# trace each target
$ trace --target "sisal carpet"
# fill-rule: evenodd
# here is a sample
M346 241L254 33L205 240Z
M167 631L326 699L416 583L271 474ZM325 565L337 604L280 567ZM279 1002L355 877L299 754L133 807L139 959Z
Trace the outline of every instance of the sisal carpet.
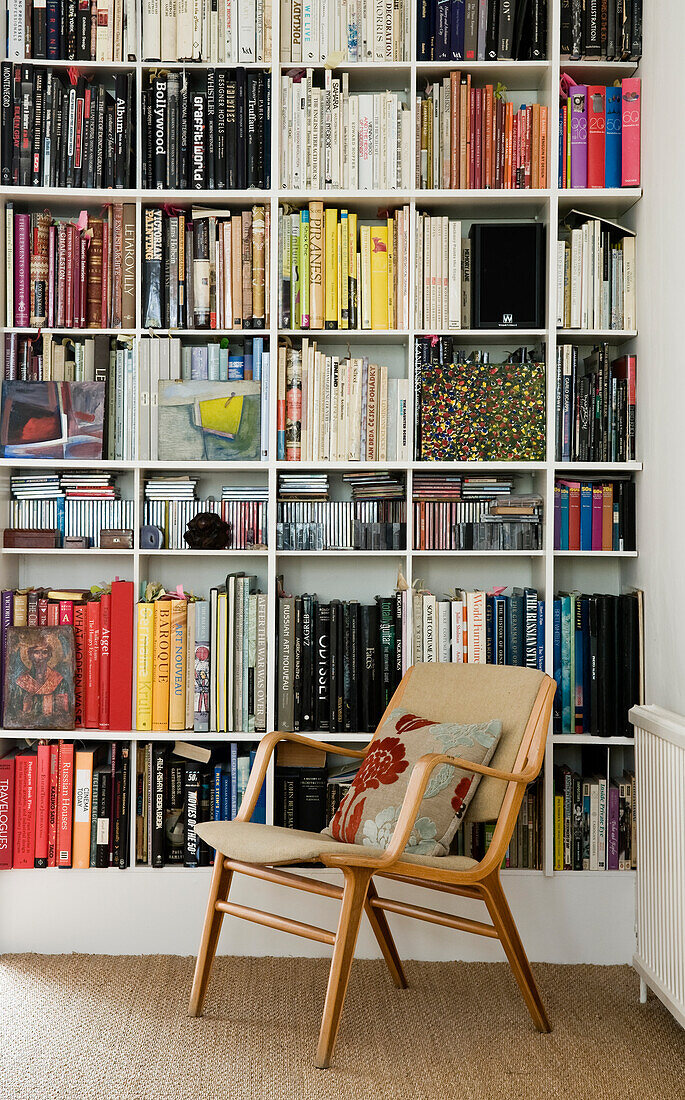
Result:
M2 1094L9 1100L320 1100L487 1100L558 1098L565 1100L650 1100L682 1100L685 1095L685 1035L654 996L639 1006L637 976L627 967L536 965L535 972L555 1030L549 1036L536 1033L506 964L407 963L410 990L396 991L380 961L355 962L332 1069L318 1072L312 1065L328 969L326 960L220 958L216 962L203 1020L185 1015L194 961L183 957L19 956L0 958L0 1002L5 1008L0 1047Z

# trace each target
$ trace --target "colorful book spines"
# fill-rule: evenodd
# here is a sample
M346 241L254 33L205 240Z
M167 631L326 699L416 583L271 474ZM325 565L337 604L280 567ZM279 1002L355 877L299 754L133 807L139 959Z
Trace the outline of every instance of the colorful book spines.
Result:
M136 649L137 659L136 682L136 729L143 732L152 730L152 695L154 652L154 603L139 603L136 608L138 617Z
M570 88L567 101L559 109L560 153L558 175L559 186L563 188L598 188L639 187L641 178L640 157L641 135L641 78L625 78L619 86L574 85Z
M169 686L169 709L168 726L169 730L179 731L186 728L186 601L175 600L171 602L170 625L170 663Z

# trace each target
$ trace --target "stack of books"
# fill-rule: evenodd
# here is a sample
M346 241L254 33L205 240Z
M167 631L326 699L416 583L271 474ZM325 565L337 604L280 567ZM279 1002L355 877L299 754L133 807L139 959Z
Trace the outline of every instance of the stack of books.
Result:
M317 87L313 70L308 68L304 74L295 76L283 75L281 82L281 131L284 136L281 154L281 183L284 188L321 190L332 188L359 190L408 188L410 184L411 115L407 105L398 92L349 93L349 73L334 78L330 69L325 70L323 87Z
M636 284L635 233L623 226L576 211L571 211L564 221L557 247L557 326L566 329L636 329Z
M585 59L591 62L602 60L613 61L639 61L642 53L643 0L619 0L603 9L600 0L589 0L588 4L580 0L569 0L561 5L560 22L560 53L574 61Z
M222 519L229 524L229 536L228 549L236 549L264 548L268 545L267 529L267 510L269 491L267 486L232 486L222 486L221 505Z
M99 547L102 530L134 530L134 500L121 500L119 490L115 485L113 474L83 473L52 475L12 475L10 485L12 498L9 503L9 529L56 529L63 540L69 536L85 537L87 546Z
M240 0L221 11L207 0L202 0L192 8L165 9L160 0L150 0L142 14L142 56L145 61L184 61L214 64L237 65L272 61L272 8L270 3L264 3L257 8L250 0Z
M544 637L545 605L534 588L513 588L510 592L498 588L495 595L458 589L447 599L437 599L430 591L413 591L413 661L434 661L464 663L481 663L522 666L544 670L545 641Z
M554 870L597 871L611 870L626 871L636 868L636 797L634 772L627 770L619 777L607 779L606 772L581 775L566 765L554 768Z
M277 412L278 416L277 457L289 461L401 461L408 456L408 407L409 385L408 380L389 377L387 366L373 364L366 358L353 358L328 355L317 349L317 343L302 340L302 348L280 346L279 358Z
M459 329L462 325L462 268L464 263L460 221L443 216L436 216L417 212L416 223L415 310L416 327L422 329Z
M513 495L514 479L505 477L468 477L416 474L413 483L415 550L536 550L542 548L542 498L534 494Z
M559 157L558 184L560 188L600 188L639 187L641 179L640 158L641 136L641 80L637 78L624 78L619 86L585 85L572 84L559 110Z
M580 347L568 344L558 346L555 383L556 461L624 462L636 460L636 388L637 356L629 354L610 360L609 345L604 343L585 355Z
M279 502L277 508L277 548L283 550L375 549L382 550L403 550L406 544L406 509L404 501L383 500L314 502L291 500L287 502Z
M533 5L508 3L504 0L488 0L487 4L477 0L454 0L450 3L443 3L439 0L426 0L419 5L417 16L417 57L419 61L539 60L546 57L547 1L543 0Z
M635 483L627 477L608 481L600 477L586 476L581 480L558 479L555 483L554 546L556 550L587 551L634 551L636 547L635 514Z
M357 214L346 209L324 208L322 202L314 201L298 213L279 212L279 327L283 329L401 329L407 327L409 290L407 280L410 222L408 205L399 209L381 224L358 224Z
M40 0L29 0L22 9L6 0L7 56L13 60L18 59L80 61L104 63L134 61L137 55L138 44L136 19L124 0L113 0L101 8L83 5L74 10L63 0L59 0L48 9Z
M339 56L342 62L409 61L407 46L410 40L411 5L408 0L399 0L390 12L382 0L374 0L366 10L359 4L338 5L332 0L319 0L318 6L306 1L296 0L281 5L280 61L306 64L326 62L332 55Z

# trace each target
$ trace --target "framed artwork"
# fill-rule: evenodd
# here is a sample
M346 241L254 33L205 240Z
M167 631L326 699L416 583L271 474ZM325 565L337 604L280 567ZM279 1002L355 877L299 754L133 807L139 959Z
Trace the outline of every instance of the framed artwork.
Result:
M73 730L75 721L75 654L73 628L65 626L57 627L12 627L8 628L5 661L3 725L8 729L37 729Z

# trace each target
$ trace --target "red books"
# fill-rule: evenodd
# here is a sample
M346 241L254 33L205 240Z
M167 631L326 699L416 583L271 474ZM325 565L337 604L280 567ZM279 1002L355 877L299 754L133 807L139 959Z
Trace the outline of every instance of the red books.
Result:
M6 870L12 868L13 856L13 826L15 771L15 760L13 755L0 760L0 870Z
M606 114L605 110L606 88L598 85L587 85L588 130L587 151L587 187L592 188L605 188L605 148Z
M74 620L73 615L73 604L71 600L60 600L59 605L59 625L73 625Z
M75 727L82 727L84 723L85 675L85 627L86 605L80 604L73 608L73 617L75 652Z
M37 757L32 754L18 754L15 758L14 840L13 845L13 868L34 868L36 812L36 787Z
M38 627L48 626L48 601L46 597L41 597L38 601Z
M59 757L58 764L59 782L57 816L57 834L56 863L57 867L70 867L72 858L73 787L74 775L74 744L60 741L59 746Z
M55 626L59 625L59 608L58 604L48 602L47 611L47 626Z
M622 81L622 186L629 186L636 187L640 185L641 102L641 83L640 78L627 78Z
M110 673L109 682L109 728L113 730L131 731L132 712L134 588L133 582L116 580L112 583L111 604Z
M100 604L96 601L89 601L86 605L85 640L85 691L84 724L90 729L99 727L99 703L100 641Z
M106 730L110 728L109 719L110 689L110 651L111 629L111 594L105 593L101 596L100 605L100 657L99 680L99 711L98 724L100 729Z
M56 867L57 828L57 812L59 781L58 765L59 761L59 744L50 744L49 765L48 821L48 867Z
M37 783L36 806L36 823L34 864L36 868L48 867L49 808L50 780L50 746L46 744L39 744L37 750Z

